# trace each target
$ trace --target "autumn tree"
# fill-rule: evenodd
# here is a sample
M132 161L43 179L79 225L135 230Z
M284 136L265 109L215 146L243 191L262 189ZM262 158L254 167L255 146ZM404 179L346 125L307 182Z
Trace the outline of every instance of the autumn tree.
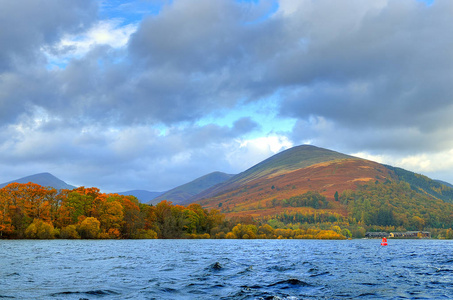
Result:
M78 232L77 230L77 226L75 225L69 225L61 229L60 234L60 238L65 239L80 239L81 237Z
M43 221L44 220L38 219L34 219L32 223L29 225L25 231L25 235L27 238L34 239L53 239L55 236L55 231L53 225Z
M100 205L98 213L99 215L99 219L102 231L107 234L108 237L119 238L121 234L120 230L122 229L123 223L124 214L123 207L120 202L111 197L104 200Z
M233 226L232 233L239 239L255 239L257 236L257 227L254 225L248 224L250 225L244 224L237 224L234 228Z
M145 224L145 220L144 219L145 215L141 212L140 208L140 204L137 198L133 196L124 196L116 195L114 196L119 202L123 208L123 219L121 231L123 236L127 238L133 238L137 234L140 229L144 228Z
M158 230L158 234L159 238L169 239L170 238L183 238L184 229L187 225L188 221L185 217L184 213L185 207L176 205L175 207L172 203L164 200L159 203L155 206L156 223Z
M96 218L92 217L86 217L88 218L84 219L78 227L78 232L83 239L95 239L99 237L100 231L100 223Z

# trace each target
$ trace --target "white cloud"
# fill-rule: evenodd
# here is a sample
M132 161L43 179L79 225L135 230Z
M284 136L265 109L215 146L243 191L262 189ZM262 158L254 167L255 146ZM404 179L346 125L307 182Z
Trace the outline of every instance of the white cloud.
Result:
M379 155L373 155L366 152L359 152L355 153L351 153L350 155L361 158L376 162L381 163L389 164L389 163L392 159L392 157L391 156Z
M117 19L113 19L109 20L100 20L84 33L76 35L64 35L61 40L53 46L44 48L42 49L46 55L51 65L66 65L72 58L81 58L96 46L106 45L116 49L127 46L130 36L137 30L138 24L122 24L121 20Z
M253 139L247 140L242 141L240 147L243 148L255 149L259 151L266 151L266 152L270 150L274 154L282 150L289 148L293 146L292 142L285 136L269 136L265 137L261 137Z
M443 172L453 169L453 149L436 153L423 153L412 155L403 156L395 155L375 155L365 152L352 153L351 155L369 160L394 166L418 173L425 174Z
M270 136L244 140L238 140L230 145L231 150L226 152L227 160L231 167L238 172L242 172L256 164L283 150L287 149L293 146L293 143L285 136Z

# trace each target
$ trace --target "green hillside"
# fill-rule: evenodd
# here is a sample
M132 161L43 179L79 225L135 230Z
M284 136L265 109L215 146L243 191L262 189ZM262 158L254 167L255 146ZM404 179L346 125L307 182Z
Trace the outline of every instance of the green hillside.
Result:
M451 228L453 225L453 206L452 204L433 197L423 192L416 190L408 182L402 181L388 181L384 183L375 183L371 182L360 186L354 191L351 190L343 191L339 198L340 203L347 206L349 218L365 225L402 227L406 230L422 230L425 228Z
M438 199L449 202L453 202L453 188L447 185L435 180L430 179L426 176L405 170L401 168L386 165L386 167L394 172L397 176L400 181L407 182L410 186L412 190L419 192L428 194Z

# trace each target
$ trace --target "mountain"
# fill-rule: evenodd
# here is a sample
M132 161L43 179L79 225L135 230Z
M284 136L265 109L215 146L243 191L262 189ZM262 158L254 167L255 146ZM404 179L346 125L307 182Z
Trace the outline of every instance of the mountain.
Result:
M259 163L245 171L218 185L203 191L190 199L191 202L223 193L227 191L236 189L242 186L247 185L251 182L257 182L273 178L278 178L284 174L303 169L312 165L335 160L344 160L348 159L357 160L357 158L330 150L324 149L309 145L300 145L281 152Z
M173 204L187 204L188 199L209 188L225 181L229 179L235 175L233 175L220 172L213 172L198 178L190 182L172 189L168 191L148 202L148 204L156 204L164 200L167 200L173 202Z
M450 202L453 198L453 189L419 174L367 160L343 154L330 150L308 145L301 145L281 152L271 157L222 183L207 189L189 199L186 203L196 202L209 209L215 208L230 216L240 215L267 216L290 211L308 211L307 207L301 209L304 197L315 197L313 208L323 207L330 212L340 214L344 216L348 215L347 201L341 202L339 198L346 191L353 191L366 189L371 184L381 184L405 182L408 188L424 199L430 198ZM382 195L382 197L395 197L395 195ZM298 205L294 204L295 199L299 199ZM387 193L392 193L387 189L382 189ZM399 190L403 193L405 186ZM417 205L423 200L418 200Z
M7 182L2 184L0 184L0 188L1 188L9 184L14 182L19 183L27 183L31 182L46 187L52 187L56 189L69 189L71 190L77 187L70 185L51 174L46 172L45 173L41 173L29 176L28 176Z
M145 190L129 190L131 191L120 192L117 194L122 195L131 195L136 197L140 202L145 203L146 203L163 194L163 192L153 192Z

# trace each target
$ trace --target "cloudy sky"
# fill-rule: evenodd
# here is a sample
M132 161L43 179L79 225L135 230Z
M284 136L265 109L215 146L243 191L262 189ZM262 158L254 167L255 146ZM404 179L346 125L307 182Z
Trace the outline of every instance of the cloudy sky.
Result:
M238 173L274 154L295 145L311 144L397 166L453 183L453 32L451 28L453 1L447 0L344 0L112 0L0 0L0 183L40 172L49 172L73 185L95 186L106 192L140 189L164 191L214 171Z

